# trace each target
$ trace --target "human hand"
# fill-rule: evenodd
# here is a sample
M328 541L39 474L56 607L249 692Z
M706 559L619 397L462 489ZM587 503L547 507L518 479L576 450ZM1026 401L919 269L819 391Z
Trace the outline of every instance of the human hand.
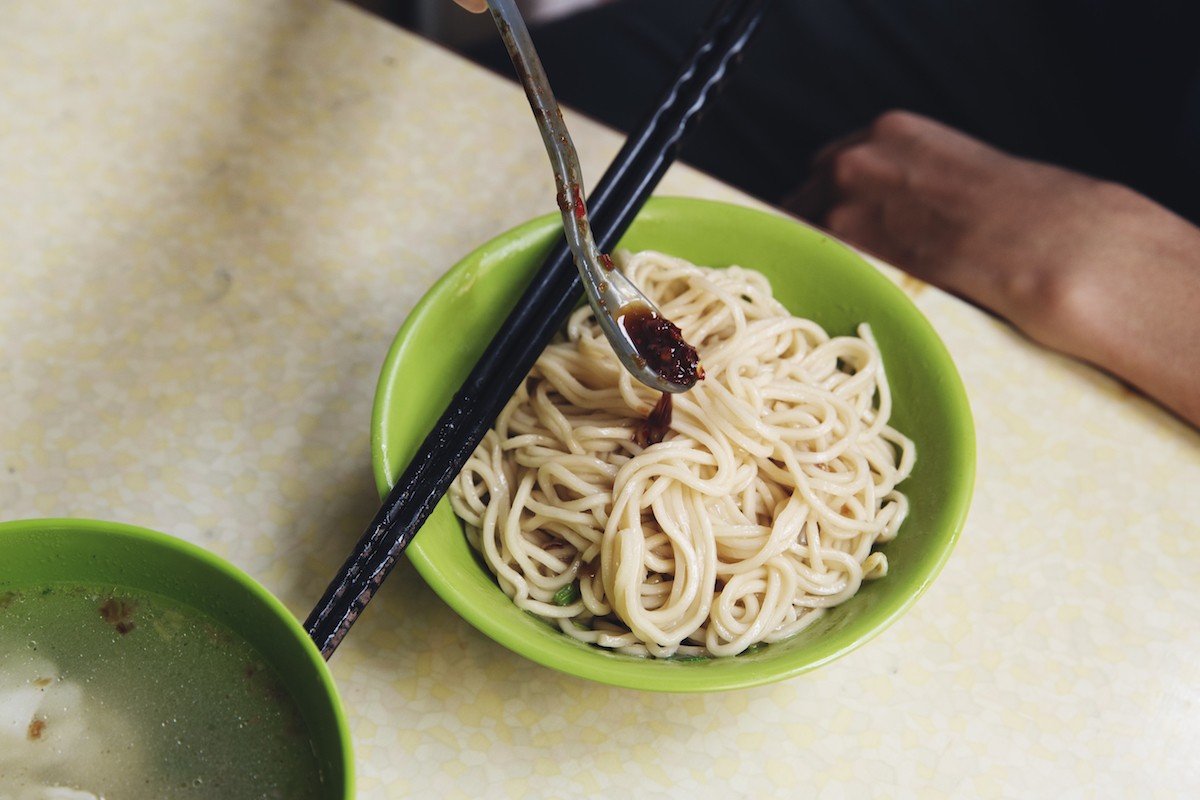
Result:
M474 13L480 13L488 9L486 0L453 0L460 6Z
M1192 368L1200 359L1200 229L1131 189L1052 166L1012 157L944 125L908 112L887 112L865 130L827 147L815 160L813 178L786 203L786 207L922 279L997 313L1037 342L1105 368L1200 427L1200 372Z

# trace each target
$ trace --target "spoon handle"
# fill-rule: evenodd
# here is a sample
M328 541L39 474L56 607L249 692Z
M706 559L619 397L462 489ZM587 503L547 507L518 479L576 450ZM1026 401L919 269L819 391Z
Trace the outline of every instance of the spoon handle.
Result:
M600 259L588 222L582 174L576 151L564 121L561 109L556 100L523 18L513 0L488 0L489 7L535 116L555 177L557 203L563 218L564 232L582 270Z

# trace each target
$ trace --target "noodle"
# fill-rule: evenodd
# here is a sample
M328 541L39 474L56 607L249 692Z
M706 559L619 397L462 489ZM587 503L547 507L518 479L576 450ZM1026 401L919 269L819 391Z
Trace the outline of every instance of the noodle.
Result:
M907 514L907 500L895 488L910 472L916 455L911 441L888 426L891 400L883 365L867 324L857 336L829 337L817 323L789 315L761 274L742 268L708 269L650 251L620 256L623 271L699 351L706 378L688 393L674 395L673 419L663 441L645 446L641 428L659 397L622 369L586 305L567 322L565 339L549 346L449 489L452 506L501 587L517 606L554 623L573 638L618 651L655 657L734 656L754 644L788 638L858 590L863 580L886 576L888 560L872 546L892 540Z

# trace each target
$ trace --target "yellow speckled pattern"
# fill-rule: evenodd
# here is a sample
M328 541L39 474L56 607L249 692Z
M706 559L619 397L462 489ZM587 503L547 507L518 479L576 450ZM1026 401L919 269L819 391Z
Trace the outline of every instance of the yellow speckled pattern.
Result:
M477 244L554 206L552 176L524 98L514 86L354 9L322 0L121 0L6 0L0 17L0 520L73 515L142 525L199 543L254 575L303 618L376 509L367 435L376 376L392 337L417 299L441 273ZM546 798L636 796L875 798L1191 798L1200 792L1200 435L1103 375L1039 349L988 316L940 292L900 279L946 340L968 388L978 424L979 482L967 529L949 565L915 609L868 646L812 674L768 687L709 696L644 695L568 678L511 655L450 612L407 564L399 566L331 663L351 717L361 798ZM572 114L568 120L588 176L596 180L621 143L614 133ZM702 175L677 166L660 192L752 202Z

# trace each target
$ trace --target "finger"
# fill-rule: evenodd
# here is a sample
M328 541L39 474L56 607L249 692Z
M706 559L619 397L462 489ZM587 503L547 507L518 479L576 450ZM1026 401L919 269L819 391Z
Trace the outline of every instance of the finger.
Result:
M795 192L785 198L782 204L784 208L813 223L821 225L832 208L841 201L843 192L836 175L836 162L845 152L868 141L869 131L864 129L854 131L825 145L813 156L808 177Z
M888 250L890 240L887 234L884 203L872 198L863 200L849 201L838 203L826 214L825 228L837 236L877 255Z
M839 194L834 175L833 164L842 152L866 141L869 135L867 129L859 129L827 143L811 158L809 174L797 190L783 199L782 206L787 210L818 225L822 224L829 211L839 200Z
M853 131L826 144L815 154L811 161L812 170L816 171L820 167L829 163L841 152L860 143L867 141L870 136L870 131L864 128Z
M487 10L487 4L486 0L455 0L456 3L467 10L473 13L481 13Z
M800 188L783 200L782 207L786 210L817 225L824 225L827 214L837 201L836 191L828 170L820 170L803 183Z

